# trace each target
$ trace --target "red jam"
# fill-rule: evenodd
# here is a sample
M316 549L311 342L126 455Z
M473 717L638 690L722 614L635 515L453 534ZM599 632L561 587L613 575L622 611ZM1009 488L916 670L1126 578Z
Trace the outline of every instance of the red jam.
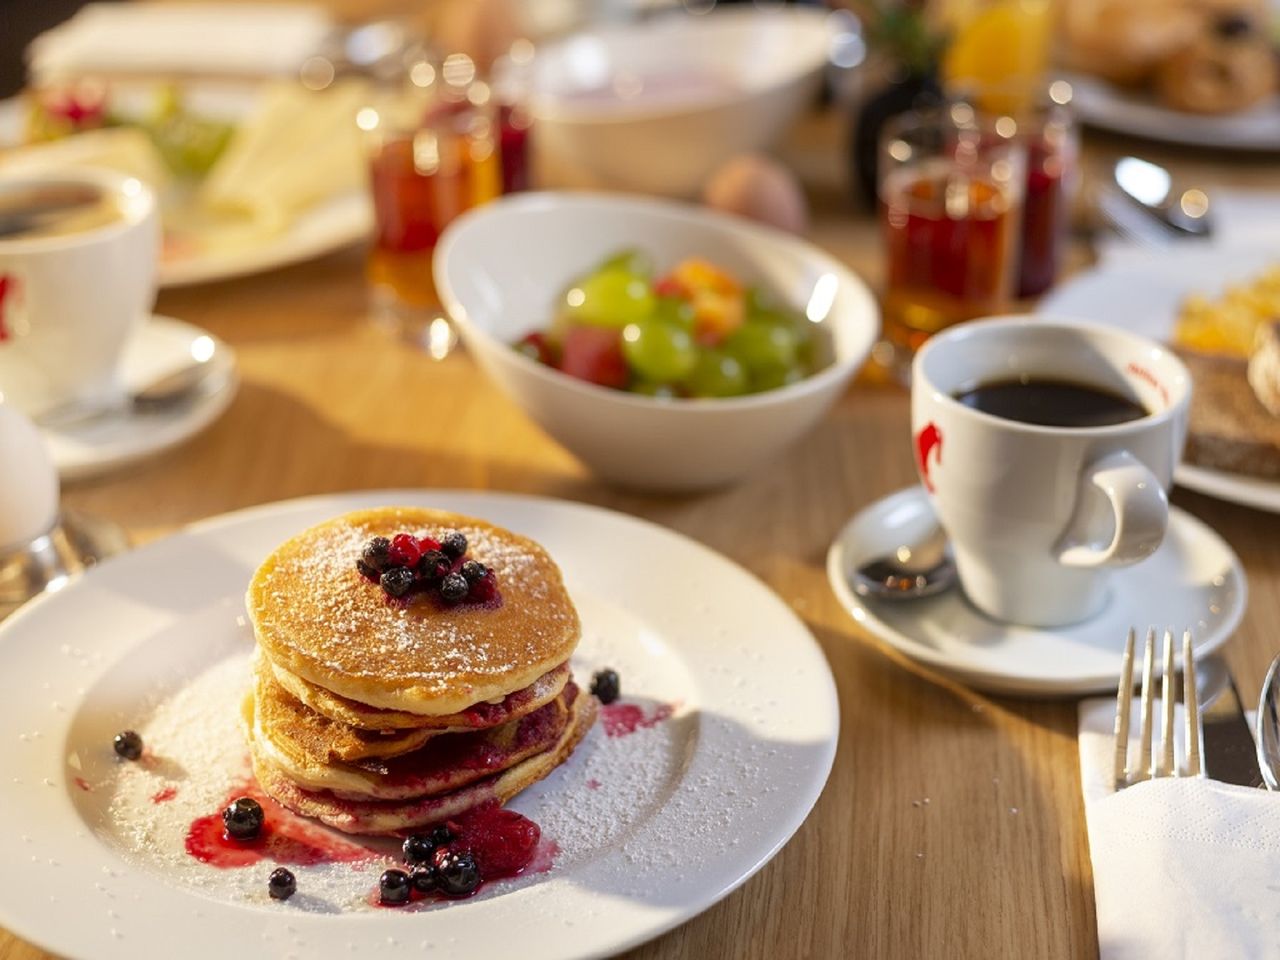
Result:
M175 786L169 785L156 792L150 799L153 804L160 804L170 801L176 797L178 792Z
M636 704L618 702L601 707L601 718L606 735L612 738L624 737L635 733L639 730L651 728L668 719L674 714L675 704L660 704L650 713L646 713L643 708Z
M305 866L337 862L355 862L375 859L380 856L377 852L339 838L290 812L271 799L254 782L247 782L232 790L219 810L191 822L184 844L189 855L202 862L223 869L251 866L267 858L279 863ZM265 814L264 824L257 838L242 841L231 838L226 834L221 811L235 799L248 796L259 802Z
M551 869L560 851L560 847L551 840L542 840L540 826L515 811L504 809L495 801L490 801L476 807L457 818L444 822L455 838L444 849L469 852L474 859L483 881L469 896L473 896L492 882L529 873L543 873ZM423 894L413 889L410 903L458 899L439 892ZM366 900L372 905L402 908L407 904L383 904L376 888Z
M522 872L532 860L541 836L541 831L538 825L517 812L499 807L495 800L474 808L456 820L449 821L447 825L457 838L449 845L454 849L471 851L484 880L494 880L516 876Z

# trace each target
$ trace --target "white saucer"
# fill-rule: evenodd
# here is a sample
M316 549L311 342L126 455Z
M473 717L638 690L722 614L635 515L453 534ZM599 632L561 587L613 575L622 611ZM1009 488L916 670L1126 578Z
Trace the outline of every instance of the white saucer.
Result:
M125 388L135 390L192 361L192 357L212 353L211 389L193 397L191 401L157 413L120 412L62 427L43 429L62 481L72 481L105 473L181 444L205 428L224 412L236 393L238 382L234 354L225 343L200 328L172 318L154 315L126 348L122 362Z
M1028 696L1078 695L1115 689L1122 650L1129 627L1192 628L1197 659L1220 647L1238 626L1246 606L1247 586L1244 571L1231 547L1214 531L1177 507L1170 507L1170 523L1163 545L1147 561L1113 572L1111 595L1102 612L1086 622L1052 630L996 622L972 607L959 588L927 600L892 603L859 598L848 585L848 572L916 536L935 522L932 508L923 489L914 486L877 501L854 516L839 533L828 553L827 574L838 598L854 619L872 634L907 655L987 692Z

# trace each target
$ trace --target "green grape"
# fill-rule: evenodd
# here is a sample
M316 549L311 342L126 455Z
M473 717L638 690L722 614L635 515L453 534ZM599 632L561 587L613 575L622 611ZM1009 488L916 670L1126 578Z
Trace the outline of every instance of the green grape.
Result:
M798 345L796 336L790 327L776 324L753 322L748 322L735 331L725 343L725 350L739 360L751 375L775 369L783 369L793 366L796 361Z
M655 299L650 284L642 276L615 268L594 272L585 277L566 293L565 312L574 323L607 328L620 329L631 323L642 321L652 313Z
M694 327L695 313L692 304L683 299L674 297L657 297L654 306L652 318L656 321L677 325L689 330Z
M778 367L755 374L751 378L750 389L753 393L767 391L794 384L804 379L807 375L806 369L798 365L786 367Z
M748 380L746 371L738 360L722 351L707 349L700 354L694 367L688 378L687 383L692 394L698 397L730 397L740 395L746 392L748 387Z
M659 382L681 380L691 372L697 360L697 349L689 330L677 325L650 320L640 323L628 324L623 331L623 353L629 365L642 378Z
M746 316L750 319L762 319L770 315L779 314L780 310L776 298L759 286L750 286L745 292Z
M625 272L638 275L646 279L652 276L652 263L646 254L636 248L626 248L612 255L598 265L595 272L602 272L616 269Z

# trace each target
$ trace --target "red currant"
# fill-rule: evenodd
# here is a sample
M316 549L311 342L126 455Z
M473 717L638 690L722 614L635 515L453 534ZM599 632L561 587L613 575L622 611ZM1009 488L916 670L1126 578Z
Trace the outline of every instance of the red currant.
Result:
M401 533L392 538L388 554L389 564L411 568L415 567L421 557L423 551L417 539L409 534Z

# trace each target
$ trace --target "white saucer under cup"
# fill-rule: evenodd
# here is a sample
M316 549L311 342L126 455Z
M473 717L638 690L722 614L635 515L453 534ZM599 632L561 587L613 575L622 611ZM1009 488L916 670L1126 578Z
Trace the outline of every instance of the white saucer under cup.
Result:
M232 348L203 329L172 318L157 315L150 318L124 347L121 363L121 379L126 390L136 390L204 356L211 367L206 388L197 391L190 399L158 412L136 412L126 408L108 411L100 416L62 426L48 426L42 430L61 479L66 483L112 472L175 447L207 428L228 408L238 389L238 373Z
M1099 613L1087 621L1057 628L1035 628L996 621L977 610L958 587L930 599L907 601L877 601L858 596L849 585L853 570L870 559L882 556L937 522L925 490L915 485L877 501L856 514L838 534L827 555L828 578L838 599L854 619L872 635L918 661L986 692L1030 697L1071 696L1114 691L1119 675L1123 648L1128 628L1192 629L1197 660L1220 647L1239 625L1247 603L1247 583L1241 563L1229 545L1205 523L1176 507L1170 507L1168 531L1159 549L1145 561L1113 572L1106 600Z

